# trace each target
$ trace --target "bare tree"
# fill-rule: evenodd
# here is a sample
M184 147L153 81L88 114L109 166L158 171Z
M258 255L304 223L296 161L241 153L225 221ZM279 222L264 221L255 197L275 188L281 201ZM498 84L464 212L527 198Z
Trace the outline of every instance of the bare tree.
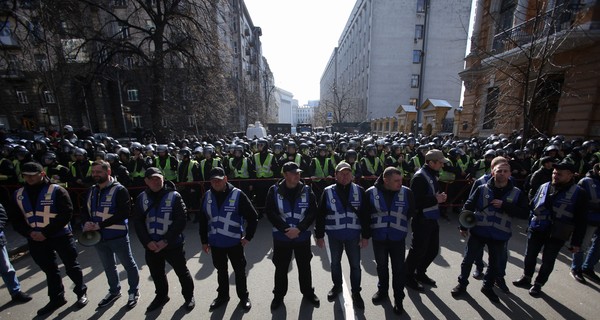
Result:
M332 119L332 123L340 123L356 121L359 115L357 99L351 95L351 91L339 86L334 83L329 89L326 95L326 99L319 102L319 108L318 115L315 119L323 120L318 125L322 126L326 125L326 116L331 112Z

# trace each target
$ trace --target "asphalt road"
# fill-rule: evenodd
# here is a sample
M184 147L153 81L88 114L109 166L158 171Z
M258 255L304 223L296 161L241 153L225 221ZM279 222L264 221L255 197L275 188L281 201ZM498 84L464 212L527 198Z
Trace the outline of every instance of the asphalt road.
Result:
M526 290L514 287L511 282L521 274L523 255L525 247L524 221L516 221L513 237L509 244L510 255L506 278L512 294L505 294L495 289L502 301L498 304L491 303L479 290L482 283L471 278L467 295L458 299L452 298L450 291L456 284L465 243L458 235L456 217L449 221L441 220L441 252L428 271L429 276L437 281L437 288L427 288L426 293L418 293L408 289L404 302L405 314L399 317L393 314L391 301L380 305L373 305L370 300L377 286L376 268L371 244L362 251L362 293L367 307L363 310L354 310L350 299L348 267L345 258L342 265L344 272L344 291L335 302L328 302L326 296L332 285L329 272L328 250L319 248L313 243L312 275L316 294L321 300L320 307L315 307L303 300L299 290L296 267L292 261L289 276L289 290L282 307L274 311L269 310L272 296L274 266L271 261L272 254L271 227L266 218L260 221L256 237L246 248L249 292L254 307L247 313L239 306L233 285L234 277L230 277L232 297L228 304L212 312L207 309L216 295L216 273L212 265L211 257L202 253L196 224L189 223L186 230L186 252L189 268L195 281L196 308L190 312L181 307L184 302L176 274L167 266L171 301L166 304L163 309L146 314L146 308L154 296L154 286L145 263L143 250L136 236L132 234L132 244L135 257L141 272L140 290L141 296L138 306L131 310L125 307L127 286L124 270L119 266L123 296L112 305L101 309L97 309L97 303L109 292L106 279L94 248L79 247L80 253L79 260L82 265L90 302L84 309L77 309L74 304L76 299L71 281L63 272L68 304L44 318L57 319L252 319L382 319L390 318L445 319L600 319L598 304L600 296L600 284L590 282L586 285L579 284L569 276L570 255L566 248L560 254L553 273L540 298L531 297ZM36 317L36 311L48 302L45 276L27 254L13 261L24 290L35 298L26 304L13 304L5 288L0 288L0 319L30 319Z

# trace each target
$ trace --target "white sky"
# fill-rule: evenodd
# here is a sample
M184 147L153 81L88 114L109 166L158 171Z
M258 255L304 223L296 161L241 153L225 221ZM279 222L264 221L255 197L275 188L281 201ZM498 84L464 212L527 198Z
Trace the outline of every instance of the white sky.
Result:
M267 60L274 77L276 86L292 93L300 105L304 105L310 100L319 100L319 94L320 78L346 24L356 0L244 0L254 26L260 26L263 34L260 38L263 46L263 55Z

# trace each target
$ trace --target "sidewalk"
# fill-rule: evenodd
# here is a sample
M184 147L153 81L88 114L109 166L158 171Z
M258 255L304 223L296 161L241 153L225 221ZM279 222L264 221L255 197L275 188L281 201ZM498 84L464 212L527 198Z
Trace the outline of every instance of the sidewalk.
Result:
M7 249L9 257L13 258L12 257L17 254L25 251L28 249L27 242L26 238L25 238L16 232L10 222L6 227L4 231L7 241L6 249Z

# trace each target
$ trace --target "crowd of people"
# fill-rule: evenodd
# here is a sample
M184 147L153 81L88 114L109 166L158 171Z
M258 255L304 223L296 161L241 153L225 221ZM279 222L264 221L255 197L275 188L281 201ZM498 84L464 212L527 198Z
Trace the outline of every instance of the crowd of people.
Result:
M244 310L252 308L246 283L244 248L253 238L259 218L266 216L273 226L274 296L270 307L275 310L283 303L288 287L287 273L293 255L298 266L301 293L309 303L320 304L311 283L311 232L313 225L317 246L331 251L331 274L333 285L326 298L333 301L342 290L341 256L346 251L351 272L352 300L356 308L365 308L361 293L360 251L371 240L377 265L378 289L371 299L375 305L388 299L391 266L394 312L402 314L405 287L421 292L437 283L426 272L439 253L439 219L466 211L474 213L474 225L461 226L460 233L468 239L457 285L451 292L454 297L465 293L473 264L476 268L472 276L483 281L482 293L492 301L500 301L493 287L510 293L505 278L512 217L529 219L528 238L522 276L512 284L528 288L531 295L538 297L552 270L559 251L567 242L573 255L571 276L579 282L600 281L593 268L600 258L600 145L597 141L540 136L526 141L517 133L464 140L452 135L426 136L400 133L389 135L327 133L254 137L190 137L166 143L128 141L123 144L110 137L78 137L68 124L61 134L30 140L3 139L0 169L0 185L14 192L3 204L12 215L26 217L13 220L15 229L28 240L31 256L47 276L50 301L38 314L50 313L66 303L56 257L58 253L73 283L79 308L88 303L71 224L80 225L84 232L99 232L101 240L95 247L108 279L109 293L97 306L106 307L121 297L116 256L127 272L129 286L127 307L134 308L139 298L139 273L130 245L128 219L132 219L156 288L156 295L146 311L156 310L169 301L165 262L172 266L180 281L187 310L195 308L193 281L186 266L183 231L191 217L198 224L203 250L212 256L218 279L218 296L209 307L212 311L229 300L227 260L234 268L237 295ZM10 262L4 260L2 274L13 299L24 302L31 298L21 290ZM78 208L70 199L77 190L86 192ZM533 277L539 252L544 252L538 275ZM412 241L405 255L405 240L410 230ZM488 254L487 271L482 257L486 246Z

